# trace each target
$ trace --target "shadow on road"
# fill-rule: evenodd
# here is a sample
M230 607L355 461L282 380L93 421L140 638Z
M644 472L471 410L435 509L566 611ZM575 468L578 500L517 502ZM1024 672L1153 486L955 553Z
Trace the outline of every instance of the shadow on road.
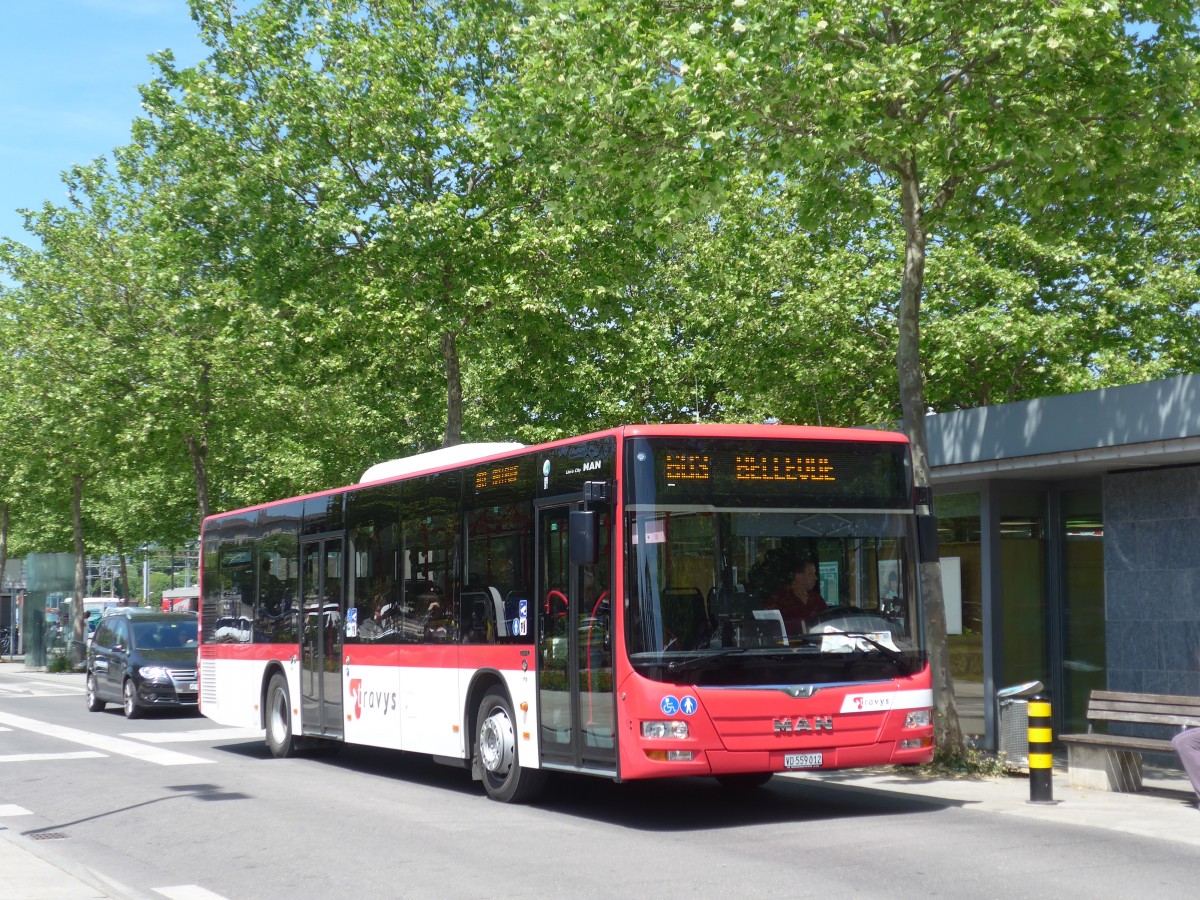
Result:
M553 772L542 797L531 807L555 815L587 819L641 831L678 832L783 823L925 813L964 805L958 801L908 797L890 792L837 784L837 772L830 772L830 781L798 780L777 775L766 787L750 790L731 790L706 777L615 783L608 779ZM466 795L474 794L486 802L482 786L471 780L468 770L438 764L425 756L375 748L347 746L310 750L291 761L273 760L262 741L221 745L220 750L272 764L297 764L296 777L322 777L309 767L332 766L343 771Z

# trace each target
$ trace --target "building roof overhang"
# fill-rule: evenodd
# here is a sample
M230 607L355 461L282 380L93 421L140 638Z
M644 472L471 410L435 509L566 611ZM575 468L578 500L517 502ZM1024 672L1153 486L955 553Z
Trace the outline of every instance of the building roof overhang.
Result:
M1200 376L1188 376L928 416L926 422L933 485L991 479L1068 479L1092 477L1129 469L1200 464Z

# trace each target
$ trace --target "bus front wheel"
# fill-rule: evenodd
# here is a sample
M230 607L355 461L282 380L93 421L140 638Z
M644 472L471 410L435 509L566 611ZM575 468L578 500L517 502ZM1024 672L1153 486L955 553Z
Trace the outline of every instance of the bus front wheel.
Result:
M516 726L511 703L505 695L493 692L486 695L480 705L477 718L477 728L475 752L485 789L490 798L503 802L528 802L539 794L546 780L544 771L521 766L516 738Z
M289 691L284 674L276 672L272 677L268 685L267 696L266 743L273 756L277 758L286 758L294 755L298 743L293 734Z

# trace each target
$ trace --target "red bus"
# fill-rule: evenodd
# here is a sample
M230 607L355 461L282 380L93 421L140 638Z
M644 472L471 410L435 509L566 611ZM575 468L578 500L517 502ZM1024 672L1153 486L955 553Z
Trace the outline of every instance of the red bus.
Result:
M917 580L919 519L907 440L894 432L789 426L633 425L539 446L464 445L375 466L354 486L208 517L202 532L200 708L223 725L263 728L272 754L287 757L303 744L332 741L414 751L469 770L493 799L517 802L535 797L549 772L585 773L616 780L709 775L730 786L762 785L776 772L928 762L933 754L932 696ZM824 609L801 621L779 600L792 582L815 578Z

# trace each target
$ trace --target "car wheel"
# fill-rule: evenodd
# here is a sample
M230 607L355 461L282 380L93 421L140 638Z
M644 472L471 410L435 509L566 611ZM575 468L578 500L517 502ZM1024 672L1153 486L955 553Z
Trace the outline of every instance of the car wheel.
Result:
M88 671L86 678L85 694L87 709L92 712L97 712L105 709L106 703L98 697L96 689L96 684L94 672Z
M511 704L505 694L489 693L484 698L478 710L476 731L475 760L489 798L503 802L527 802L535 798L545 784L545 770L521 767Z
M131 679L126 677L123 687L123 709L125 717L129 719L141 718L143 712L137 701L135 688Z
M286 758L294 755L297 748L297 741L293 733L289 691L286 680L282 673L276 672L270 680L267 691L266 718L266 743L273 756L277 758Z

